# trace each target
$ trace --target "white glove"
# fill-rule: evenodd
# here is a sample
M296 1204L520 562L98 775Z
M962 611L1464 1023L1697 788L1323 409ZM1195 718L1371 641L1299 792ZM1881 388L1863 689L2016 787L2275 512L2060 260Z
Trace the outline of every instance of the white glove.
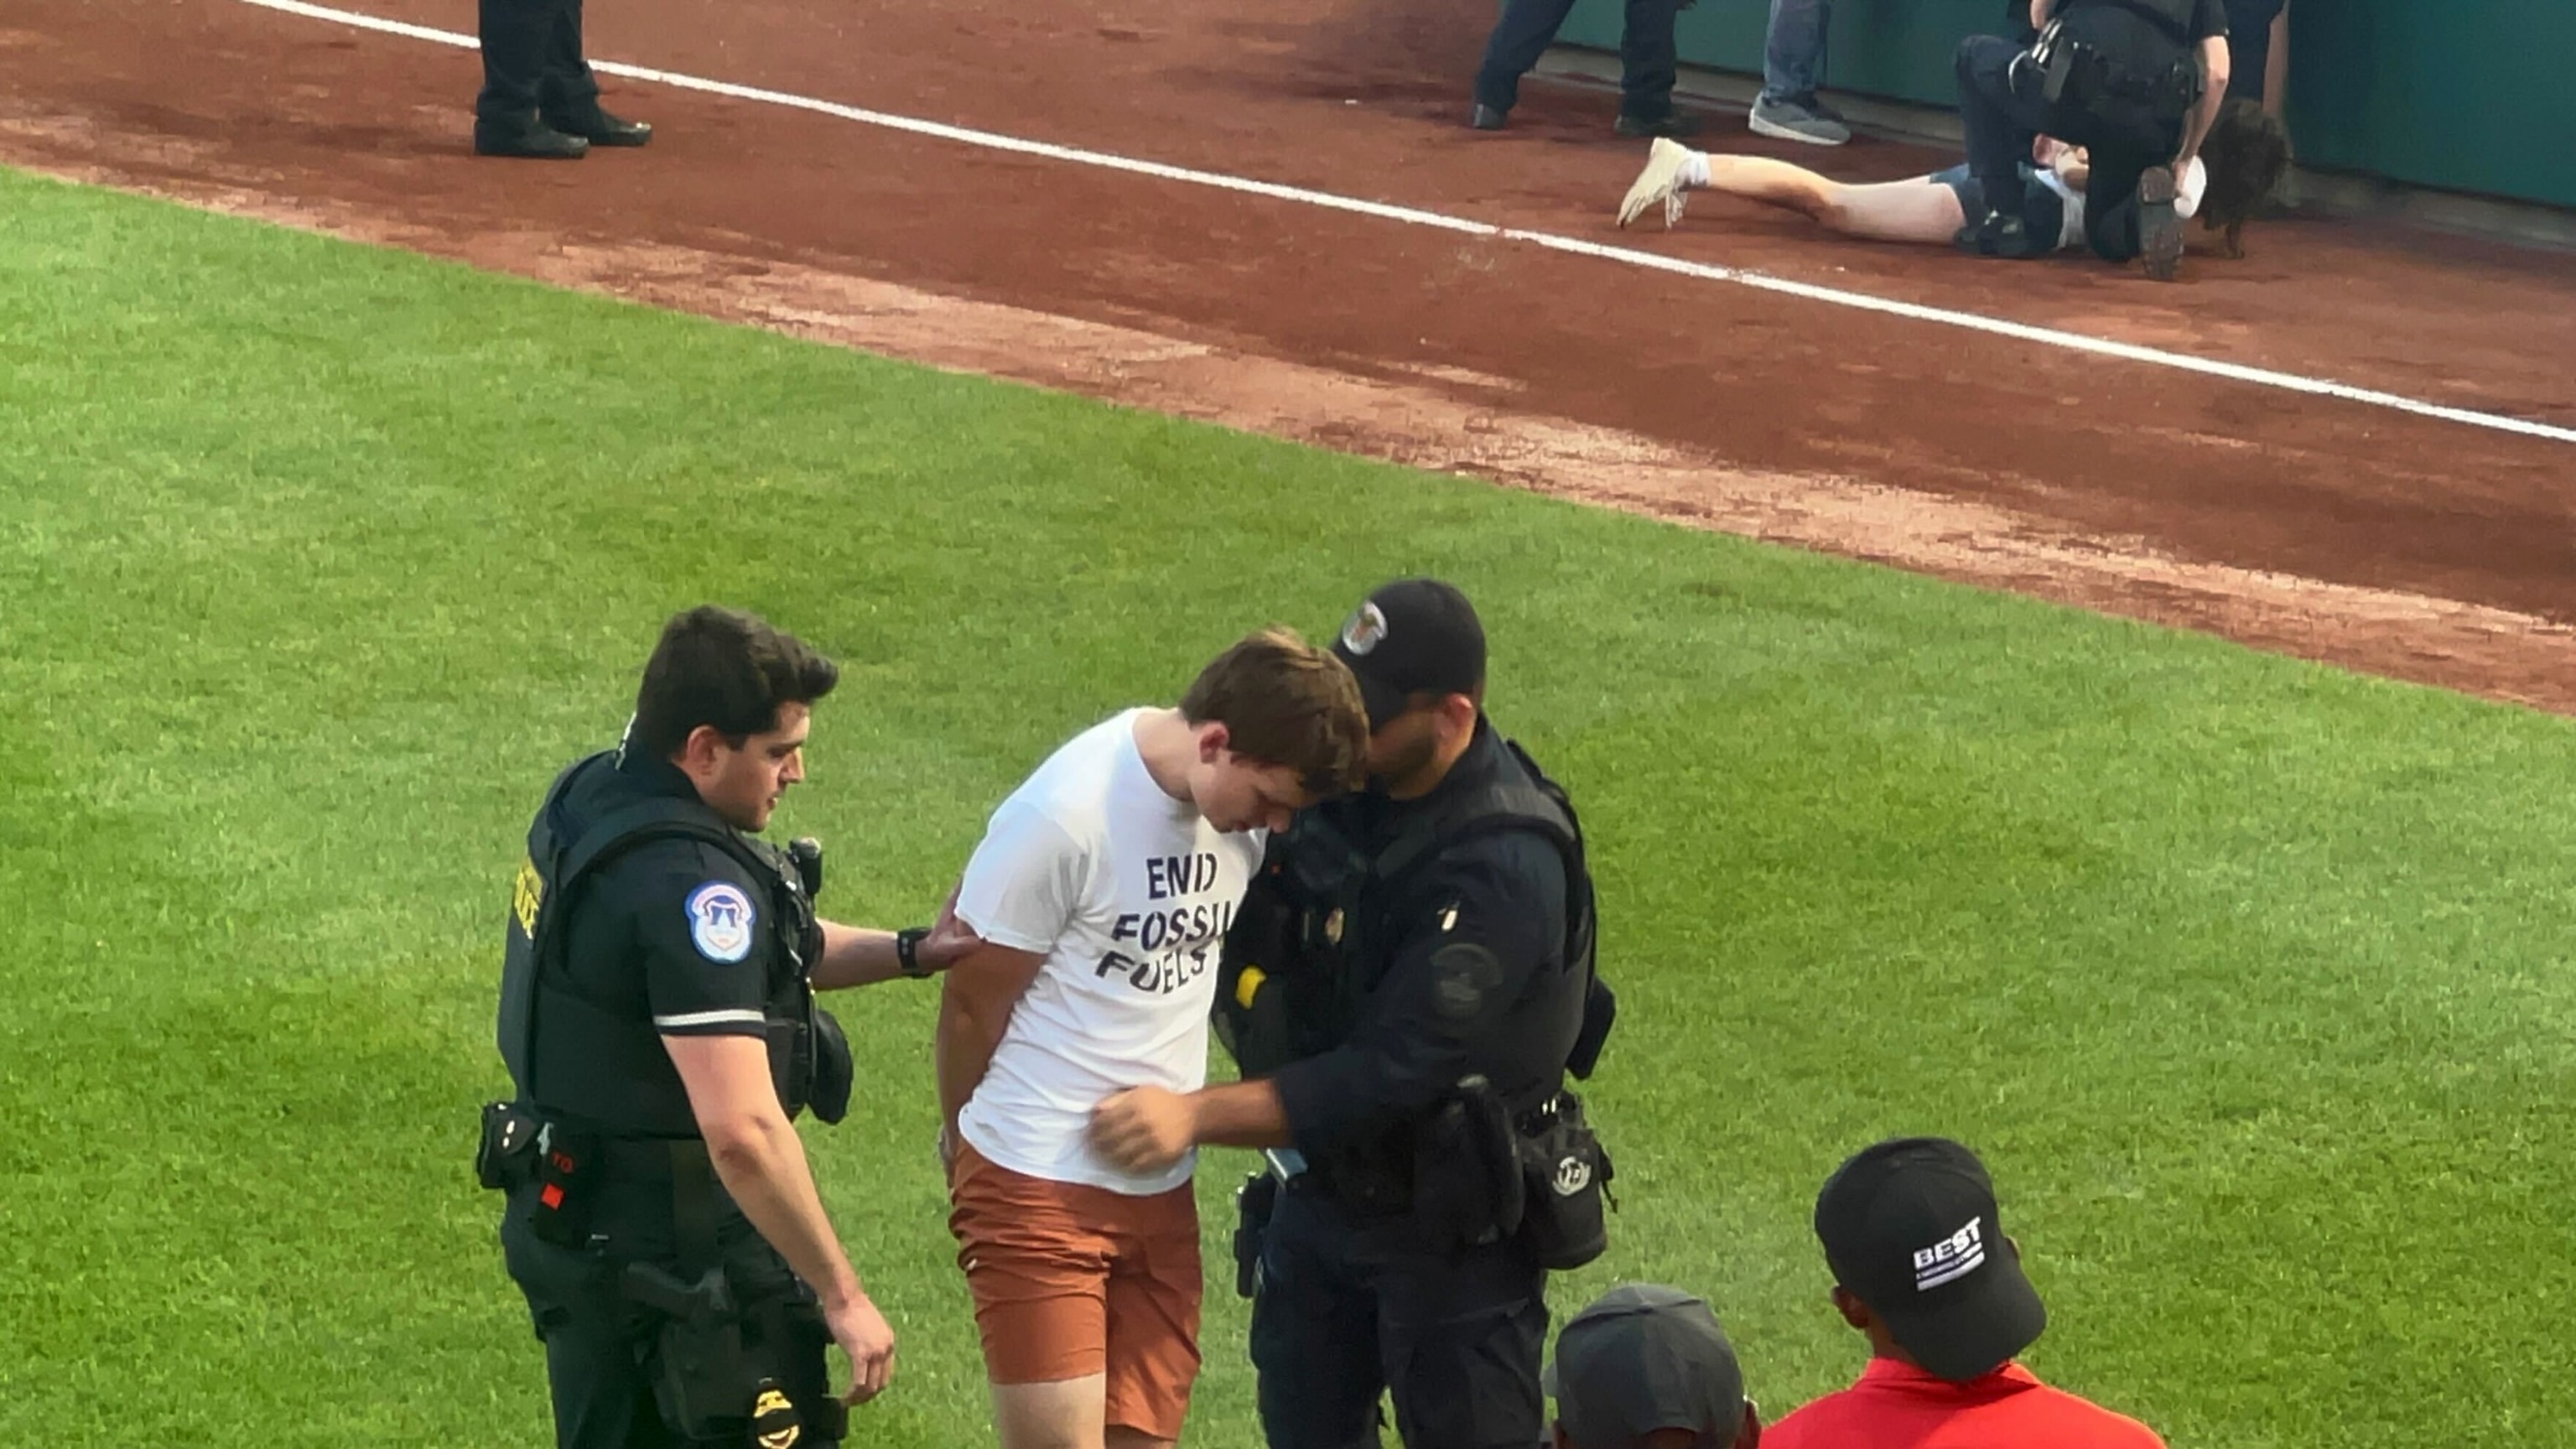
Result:
M2208 181L2207 169L2201 157L2195 154L2177 176L2176 214L2183 219L2190 219L2196 214L2205 193Z

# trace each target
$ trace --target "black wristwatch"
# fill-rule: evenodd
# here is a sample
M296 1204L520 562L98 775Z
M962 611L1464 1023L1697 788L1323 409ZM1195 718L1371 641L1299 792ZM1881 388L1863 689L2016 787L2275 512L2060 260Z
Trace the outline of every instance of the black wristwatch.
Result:
M931 934L930 928L912 927L897 931L894 938L899 972L906 978L923 979L932 974L931 968L924 966L917 954L919 944Z

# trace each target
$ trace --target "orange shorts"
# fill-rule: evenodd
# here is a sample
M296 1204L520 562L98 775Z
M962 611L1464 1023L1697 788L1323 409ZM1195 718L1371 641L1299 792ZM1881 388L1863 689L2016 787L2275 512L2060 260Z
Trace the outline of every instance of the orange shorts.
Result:
M997 1166L961 1142L951 1174L951 1227L971 1290L990 1380L1001 1386L1105 1375L1106 1424L1177 1441L1202 1359L1198 1349L1202 1275L1195 1197L1189 1185L1146 1198L1036 1178Z

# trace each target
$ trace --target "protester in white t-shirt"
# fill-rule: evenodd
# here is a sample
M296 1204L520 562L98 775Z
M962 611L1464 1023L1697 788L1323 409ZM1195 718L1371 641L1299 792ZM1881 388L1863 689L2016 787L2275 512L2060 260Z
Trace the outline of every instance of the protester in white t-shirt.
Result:
M1282 629L1247 637L1205 668L1177 708L1127 710L1066 743L996 810L962 882L954 913L985 945L951 970L944 987L937 1056L953 1205L951 1224L974 1297L1003 1449L1140 1449L1177 1440L1196 1373L1201 1275L1190 1160L1140 1176L1096 1156L1085 1138L1090 1111L1112 1093L1146 1084L1184 1093L1203 1085L1210 1011L1222 939L1273 829L1284 829L1295 811L1359 783L1368 740L1364 706L1346 665Z

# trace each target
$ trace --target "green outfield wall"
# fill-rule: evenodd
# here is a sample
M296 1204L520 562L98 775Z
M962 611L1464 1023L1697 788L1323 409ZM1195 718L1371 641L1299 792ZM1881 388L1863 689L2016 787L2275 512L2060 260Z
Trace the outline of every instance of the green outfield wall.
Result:
M2293 0L2287 113L2302 164L2452 190L2576 207L2576 0ZM1835 0L1829 34L1829 88L1936 105L1956 104L1951 52L1965 35L2001 32L2005 0ZM1759 72L1767 0L1701 0L1679 18L1684 61L1725 70ZM1570 43L1616 50L1622 7L1618 0L1581 0L1562 35Z

